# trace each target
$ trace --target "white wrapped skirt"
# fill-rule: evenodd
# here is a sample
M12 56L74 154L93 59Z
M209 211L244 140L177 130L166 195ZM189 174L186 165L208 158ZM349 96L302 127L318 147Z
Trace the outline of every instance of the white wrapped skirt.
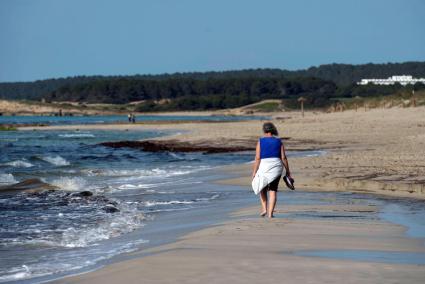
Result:
M266 159L261 159L259 167L257 172L252 182L252 189L256 195L267 186L277 178L282 175L283 167L282 160L279 158L264 158Z

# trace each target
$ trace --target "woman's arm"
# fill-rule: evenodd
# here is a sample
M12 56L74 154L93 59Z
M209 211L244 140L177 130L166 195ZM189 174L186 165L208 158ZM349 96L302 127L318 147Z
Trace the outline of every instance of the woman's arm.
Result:
M256 147L256 151L255 160L253 166L252 178L254 178L259 166L261 158L260 160L260 144L258 141Z
M291 176L290 172L289 165L286 155L284 146L282 143L281 150L281 158L286 171L286 175L290 177Z

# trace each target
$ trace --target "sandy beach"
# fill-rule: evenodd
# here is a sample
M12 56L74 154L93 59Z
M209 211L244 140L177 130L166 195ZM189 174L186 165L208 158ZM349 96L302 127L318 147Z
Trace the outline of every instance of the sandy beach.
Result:
M425 122L425 107L408 108L374 109L366 111L361 110L330 113L316 112L307 112L304 118L299 112L290 112L274 113L272 120L276 125L285 141L286 148L291 151L314 150L322 150L326 154L318 156L293 159L289 161L299 189L358 191L398 196L421 198L425 196ZM214 122L202 123L196 122L168 123L170 122L111 125L96 125L32 127L24 127L19 129L52 129L83 130L87 129L156 130L178 130L177 134L163 137L155 140L168 141L172 144L186 142L196 145L229 146L239 146L255 148L256 141L261 135L261 121L256 121L224 122ZM251 172L247 167L240 170L242 176L249 177ZM249 184L248 180L236 180L229 183Z
M425 247L421 238L412 238L406 235L407 228L376 217L382 208L356 204L334 205L308 204L288 205L279 201L275 220L258 218L258 206L237 211L229 221L188 234L171 244L150 248L142 251L144 256L111 264L96 271L60 279L57 283L187 283L198 283L202 282L219 283L230 281L237 283L281 282L290 283L423 283L425 276L424 263L409 261L412 254L424 260ZM420 200L424 198L425 155L425 107L412 108L373 109L368 111L328 113L309 112L303 117L297 112L275 114L272 120L277 126L288 150L292 151L315 150L323 151L321 156L290 158L290 164L298 190L316 192L324 191L359 192ZM261 132L261 121L221 122L198 123L149 123L113 125L58 126L42 127L48 129L84 130L88 129L155 130L179 130L178 134L154 140L172 143L184 142L194 145L249 145L253 148ZM229 186L245 186L249 190L251 165L229 166L222 170L233 173L235 178L215 182ZM331 218L291 218L292 214L311 212L315 214L331 214ZM367 219L343 218L346 214L361 214L369 215ZM365 252L363 258L349 257L353 253ZM379 261L380 254L395 261ZM349 255L345 260L337 254ZM41 129L36 127L28 127L24 130ZM378 260L370 256L378 253Z
M173 244L157 247L146 251L147 256L113 264L96 271L59 280L54 283L204 283L222 283L230 281L234 283L342 283L417 283L422 283L425 278L424 265L413 264L381 263L374 261L358 261L296 255L298 252L327 250L359 251L371 251L424 254L423 240L406 238L404 227L381 221L361 221L330 219L332 220L317 220L286 218L285 214L298 211L333 212L337 214L342 211L360 212L377 210L355 205L343 208L335 206L285 206L278 207L275 219L270 220L257 217L258 208L249 208L236 212L237 220L188 234Z

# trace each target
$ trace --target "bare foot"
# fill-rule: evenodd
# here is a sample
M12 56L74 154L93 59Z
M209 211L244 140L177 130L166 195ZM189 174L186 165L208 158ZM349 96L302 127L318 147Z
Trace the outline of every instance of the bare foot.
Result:
M267 215L267 211L264 211L261 213L260 214L261 217L265 217Z

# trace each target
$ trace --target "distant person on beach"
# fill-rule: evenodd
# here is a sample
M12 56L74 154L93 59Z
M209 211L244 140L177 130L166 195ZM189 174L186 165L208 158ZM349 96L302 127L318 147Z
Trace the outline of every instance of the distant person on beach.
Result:
M270 122L263 123L264 136L260 138L257 143L255 161L253 166L252 179L258 181L257 185L260 186L261 216L263 217L267 215L269 218L273 218L273 213L276 204L278 187L284 166L286 171L286 176L290 177L290 170L286 155L284 146L279 137L277 137L278 132L274 124Z
M133 113L131 119L132 123L135 123L136 121L136 117Z
M130 112L128 115L128 122L132 122L132 115Z

